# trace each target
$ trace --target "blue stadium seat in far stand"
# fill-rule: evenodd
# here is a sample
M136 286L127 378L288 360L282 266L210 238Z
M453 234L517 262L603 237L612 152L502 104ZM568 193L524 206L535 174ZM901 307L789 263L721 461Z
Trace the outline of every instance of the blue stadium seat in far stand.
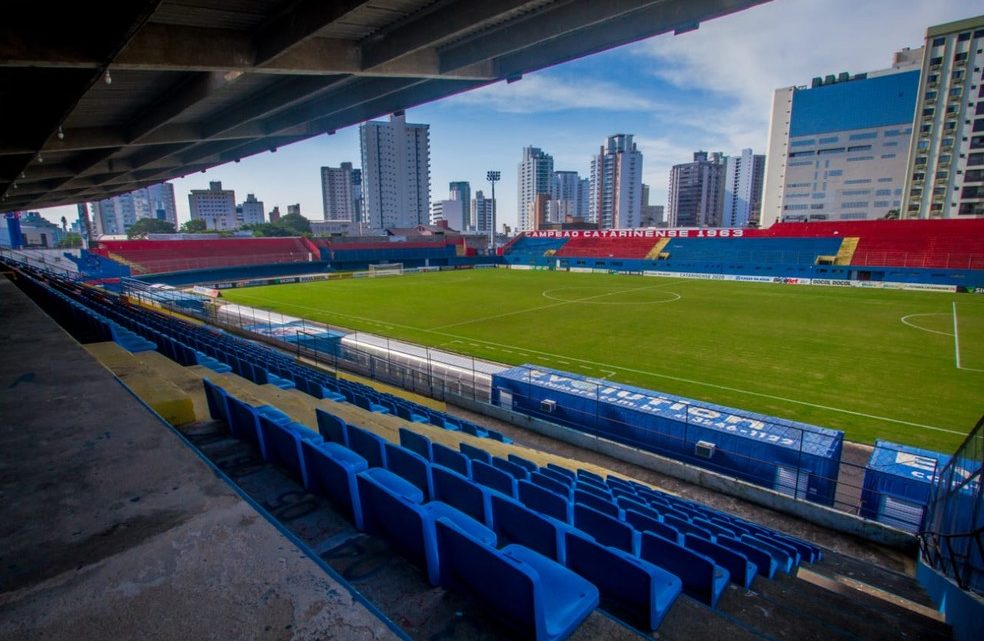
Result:
M437 465L432 467L432 475L435 499L449 504L485 525L491 525L489 502L489 491L460 474Z
M336 402L346 402L346 397L339 392L318 384L319 391L317 392L320 394L319 398L326 399Z
M572 523L572 506L569 499L546 488L535 484L529 481L519 481L517 490L520 502L530 509L566 523Z
M641 537L640 557L669 572L681 579L684 592L710 606L715 607L718 599L726 587L729 579L728 571L714 563L710 558L652 533L643 533Z
M366 531L384 536L393 547L412 560L422 562L427 571L428 579L432 585L438 585L440 573L440 557L435 534L435 520L440 519L451 522L484 545L494 547L497 542L494 532L447 504L435 501L424 504L415 501L408 483L385 470L377 468L361 472L358 476L359 490L363 511Z
M428 461L433 461L432 445L430 439L425 436L412 431L406 428L399 428L399 437L401 446L418 454Z
M507 473L481 461L472 460L472 479L477 483L502 493L511 498L515 498L516 494L516 479Z
M458 425L461 432L474 436L484 438L488 436L488 432L467 421L459 421Z
M351 516L357 529L363 530L363 522L356 477L358 473L367 469L368 465L363 457L336 443L324 443L318 444L312 441L302 441L301 445L305 466L308 471L308 491L325 496Z
M617 548L632 554L637 554L639 547L639 533L630 525L618 519L579 503L575 503L573 525L592 537L601 544Z
M479 461L491 465L491 455L485 450L471 445L467 443L461 442L459 445L459 449L462 454L475 461Z
M507 454L507 460L524 468L531 473L535 472L539 469L537 464L533 462L514 454Z
M349 424L347 431L348 433L349 448L367 460L370 468L385 468L385 450L384 445L386 441L377 435L364 429Z
M433 463L452 470L466 477L470 477L471 473L471 460L465 455L439 443L432 443Z
M423 491L426 500L433 500L434 494L431 473L431 464L420 455L399 445L387 442L385 446L386 450L386 468L415 485Z
M607 606L619 613L627 613L629 621L641 629L650 631L658 629L663 619L682 591L682 582L677 576L644 560L618 549L604 546L574 531L565 532L566 566L598 588Z
M645 513L633 508L625 510L624 520L639 532L651 532L676 543L682 544L683 540L679 532L674 528L663 523L649 513Z
M757 566L744 555L727 547L709 541L702 537L689 533L684 535L684 547L702 554L713 560L716 564L728 570L732 582L745 588L749 588L757 572Z
M492 517L492 526L497 535L509 542L521 544L561 563L565 560L564 533L573 530L572 526L530 509L516 501L494 493L491 497Z
M589 582L552 560L520 545L508 545L500 551L485 545L462 530L449 520L441 518L436 523L437 544L440 554L440 585L446 588L460 588L476 596L481 604L504 624L518 631L523 637L543 641L561 641L567 638L598 605L599 591Z
M492 457L492 466L513 476L517 481L522 480L528 480L529 476L529 471L522 466L508 460L498 457Z
M340 444L344 446L348 447L348 433L347 426L344 420L339 417L329 413L322 409L316 408L316 415L318 430L324 440Z
M778 568L778 563L775 558L765 550L750 544L742 542L738 539L719 535L717 543L738 553L742 554L752 562L756 564L758 574L768 579L772 579Z

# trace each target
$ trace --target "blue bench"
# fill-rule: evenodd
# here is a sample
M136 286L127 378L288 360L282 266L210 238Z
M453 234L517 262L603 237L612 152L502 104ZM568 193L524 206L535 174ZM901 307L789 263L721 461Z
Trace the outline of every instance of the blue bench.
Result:
M368 465L364 458L337 443L316 443L312 441L302 441L301 445L305 467L308 472L308 491L327 497L346 513L351 515L354 523L359 530L363 529L363 521L356 478L358 473L367 469Z
M387 470L377 468L361 472L358 476L359 490L367 532L384 536L401 554L417 562L422 562L427 572L429 582L433 585L438 585L440 574L440 558L435 535L435 523L438 518L448 520L483 544L496 546L496 536L492 531L447 504L435 501L424 504L415 499L422 498L419 489Z
M373 433L361 428L349 424L347 429L348 437L348 444L349 448L367 460L370 468L381 467L385 467L385 440Z
M347 425L344 420L321 409L316 409L316 418L319 432L326 441L337 443L347 447L349 446Z
M572 507L570 501L565 497L530 481L519 481L517 489L519 499L526 507L566 523L570 523L572 519Z
M430 439L424 436L406 428L399 428L399 437L401 446L418 454L428 461L433 461L432 445Z
M465 455L439 443L432 443L433 463L452 470L464 476L471 477L471 460Z
M488 546L462 530L449 520L441 518L436 523L437 543L440 555L440 585L446 588L461 588L478 597L483 605L504 624L518 631L522 636L540 641L561 641L567 638L598 605L599 592L592 584L548 558L520 545L508 545L500 551Z
M726 587L729 579L729 573L706 556L651 533L643 533L641 537L640 557L668 571L681 579L685 593L713 608Z
M682 590L682 583L678 577L644 560L618 549L604 546L575 532L567 532L565 536L566 560L565 565L570 569L596 586L607 604L611 604L616 612L627 614L630 622L644 630L656 630Z
M588 506L578 503L574 503L574 526L592 537L601 544L617 548L632 554L638 554L639 538L639 533L630 525L618 519L598 511Z
M574 531L570 525L536 512L510 498L496 494L491 494L492 528L497 535L512 543L518 543L559 562L564 563L565 555L564 534L569 531Z
M684 547L704 555L711 559L718 565L728 570L732 582L745 588L749 588L757 572L757 566L745 555L724 545L712 542L702 537L688 533L684 535Z
M386 453L386 468L399 476L412 483L422 491L426 499L430 500L434 499L434 494L430 463L417 453L398 445L386 442L385 447Z

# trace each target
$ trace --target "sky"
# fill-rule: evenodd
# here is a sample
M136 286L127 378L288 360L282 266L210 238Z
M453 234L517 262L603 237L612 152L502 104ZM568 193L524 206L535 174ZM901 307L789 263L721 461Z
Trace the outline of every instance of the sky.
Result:
M697 30L678 35L666 34L526 75L516 83L501 82L406 111L408 122L430 124L431 201L448 198L448 182L463 180L490 195L485 171L497 168L503 175L496 187L498 221L515 226L517 170L524 146L538 146L554 157L555 170L574 170L588 177L591 157L612 133L632 134L643 156L643 182L651 186L650 204L666 205L670 166L690 161L694 151L703 150L737 154L746 147L765 154L773 90L777 88L809 84L812 78L846 71L852 74L891 67L893 52L923 46L926 27L984 13L983 0L773 0L762 5L703 23ZM179 223L189 219L187 191L206 188L214 179L235 190L238 203L253 192L269 212L276 204L284 213L288 204L300 203L302 214L313 220L322 218L320 168L348 161L360 166L358 125L324 135L174 181ZM49 220L78 218L75 206L41 210Z

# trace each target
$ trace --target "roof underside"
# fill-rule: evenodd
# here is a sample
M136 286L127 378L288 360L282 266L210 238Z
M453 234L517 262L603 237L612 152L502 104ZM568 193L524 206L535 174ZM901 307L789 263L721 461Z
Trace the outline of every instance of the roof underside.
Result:
M130 0L96 16L90 3L19 2L1 10L0 40L0 211L21 210L96 200L208 168L497 81L661 33L693 29L702 21L739 10L768 0L418 0Z

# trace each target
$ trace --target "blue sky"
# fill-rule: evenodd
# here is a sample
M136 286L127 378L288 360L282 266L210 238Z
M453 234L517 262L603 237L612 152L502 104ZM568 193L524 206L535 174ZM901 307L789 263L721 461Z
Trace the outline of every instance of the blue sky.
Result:
M665 205L670 166L688 161L697 149L734 154L747 147L764 154L772 92L777 87L808 84L812 77L845 71L854 73L890 67L894 51L923 45L926 27L984 13L984 1L964 0L775 0L701 25L698 30L675 36L668 34L530 74L516 83L500 83L407 111L408 121L430 123L432 201L447 198L449 181L466 180L488 194L485 170L500 169L503 180L496 187L499 220L511 225L516 221L516 173L523 146L534 145L554 155L555 169L575 170L587 177L590 159L609 134L632 133L644 156L643 181L651 186L651 203ZM358 130L355 126L319 137L174 181L180 222L188 218L187 191L207 187L209 181L222 180L224 188L235 188L238 202L253 192L269 209L299 202L307 218L321 219L320 167L350 161L359 166ZM74 206L41 211L48 219L77 218Z

